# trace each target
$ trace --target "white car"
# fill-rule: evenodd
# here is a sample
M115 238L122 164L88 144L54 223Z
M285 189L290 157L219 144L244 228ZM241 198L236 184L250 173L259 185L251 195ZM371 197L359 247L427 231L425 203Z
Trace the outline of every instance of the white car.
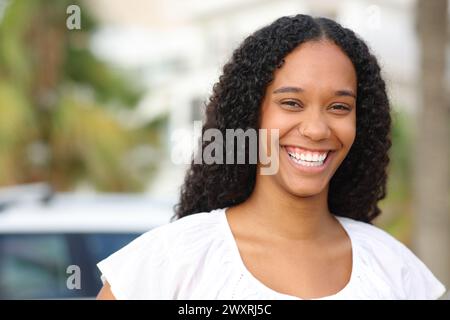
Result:
M153 228L169 222L173 214L174 199L154 199L126 194L93 195L51 194L44 185L12 188L0 192L0 299L29 299L90 298L95 297L101 286L100 273L96 267L97 263L122 247L143 233Z

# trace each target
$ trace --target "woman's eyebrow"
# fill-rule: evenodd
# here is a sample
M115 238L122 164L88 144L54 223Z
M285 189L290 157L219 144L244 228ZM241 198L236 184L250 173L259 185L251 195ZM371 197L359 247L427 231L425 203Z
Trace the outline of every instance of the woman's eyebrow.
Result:
M353 91L349 90L339 90L335 92L335 95L338 96L348 96L352 97L356 99L356 95Z
M273 91L274 94L281 93L299 93L304 91L304 89L299 87L296 87L289 86L285 87L281 87ZM356 99L356 95L352 90L342 89L343 90L338 90L335 92L335 96L347 96L352 97Z
M281 87L273 91L274 94L279 93L296 93L303 92L304 90L304 89L297 87L293 87L289 86L287 87Z

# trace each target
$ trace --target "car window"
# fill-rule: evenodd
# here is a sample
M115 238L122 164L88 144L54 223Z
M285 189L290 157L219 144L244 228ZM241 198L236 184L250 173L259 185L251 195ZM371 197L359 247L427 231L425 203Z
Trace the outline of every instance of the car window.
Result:
M96 266L97 263L138 237L139 233L102 233L96 234L83 233L79 234L6 234L0 235L0 299L41 299L64 298L94 298L101 286L100 273ZM70 275L66 269L73 264L80 268L81 283L80 288L68 288L67 282Z
M93 259L99 262L107 257L111 254L123 247L140 235L138 234L131 234L127 233L119 234L105 233L100 234L88 234L84 235L86 243L92 255Z
M70 262L70 256L64 236L55 234L56 235L0 235L0 297L4 299L41 298L51 298L60 297L66 289L66 269Z

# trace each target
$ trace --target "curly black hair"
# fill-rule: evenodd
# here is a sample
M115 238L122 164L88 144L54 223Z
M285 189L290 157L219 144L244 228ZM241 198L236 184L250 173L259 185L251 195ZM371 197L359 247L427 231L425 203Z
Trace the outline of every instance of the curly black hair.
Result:
M249 130L249 128L258 129L261 103L268 85L273 79L274 71L284 62L283 58L299 45L308 41L325 39L333 42L343 50L352 62L355 68L357 77L356 126L356 137L351 149L330 181L328 200L329 209L333 214L351 218L369 223L382 212L377 203L386 196L387 170L389 162L388 152L391 146L391 125L390 104L377 60L363 40L358 37L354 32L327 18L320 17L316 18L306 15L300 15L282 17L248 36L238 48L234 51L230 60L223 68L223 73L213 88L212 94L206 106L206 119L202 129L217 128L225 135L226 128ZM253 191L256 179L256 164L196 164L192 161L181 190L180 202L175 206L174 219L197 213L236 205L245 201ZM203 141L203 149L209 144ZM245 153L248 157L248 146Z

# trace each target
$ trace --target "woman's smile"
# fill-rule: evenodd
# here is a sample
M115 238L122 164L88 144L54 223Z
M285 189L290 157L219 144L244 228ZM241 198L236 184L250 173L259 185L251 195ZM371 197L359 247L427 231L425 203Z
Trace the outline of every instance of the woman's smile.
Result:
M297 147L289 146L281 146L282 151L280 154L285 158L286 158L293 168L299 172L310 174L316 174L325 171L334 155L334 151L330 150L326 151L314 152L304 150Z

